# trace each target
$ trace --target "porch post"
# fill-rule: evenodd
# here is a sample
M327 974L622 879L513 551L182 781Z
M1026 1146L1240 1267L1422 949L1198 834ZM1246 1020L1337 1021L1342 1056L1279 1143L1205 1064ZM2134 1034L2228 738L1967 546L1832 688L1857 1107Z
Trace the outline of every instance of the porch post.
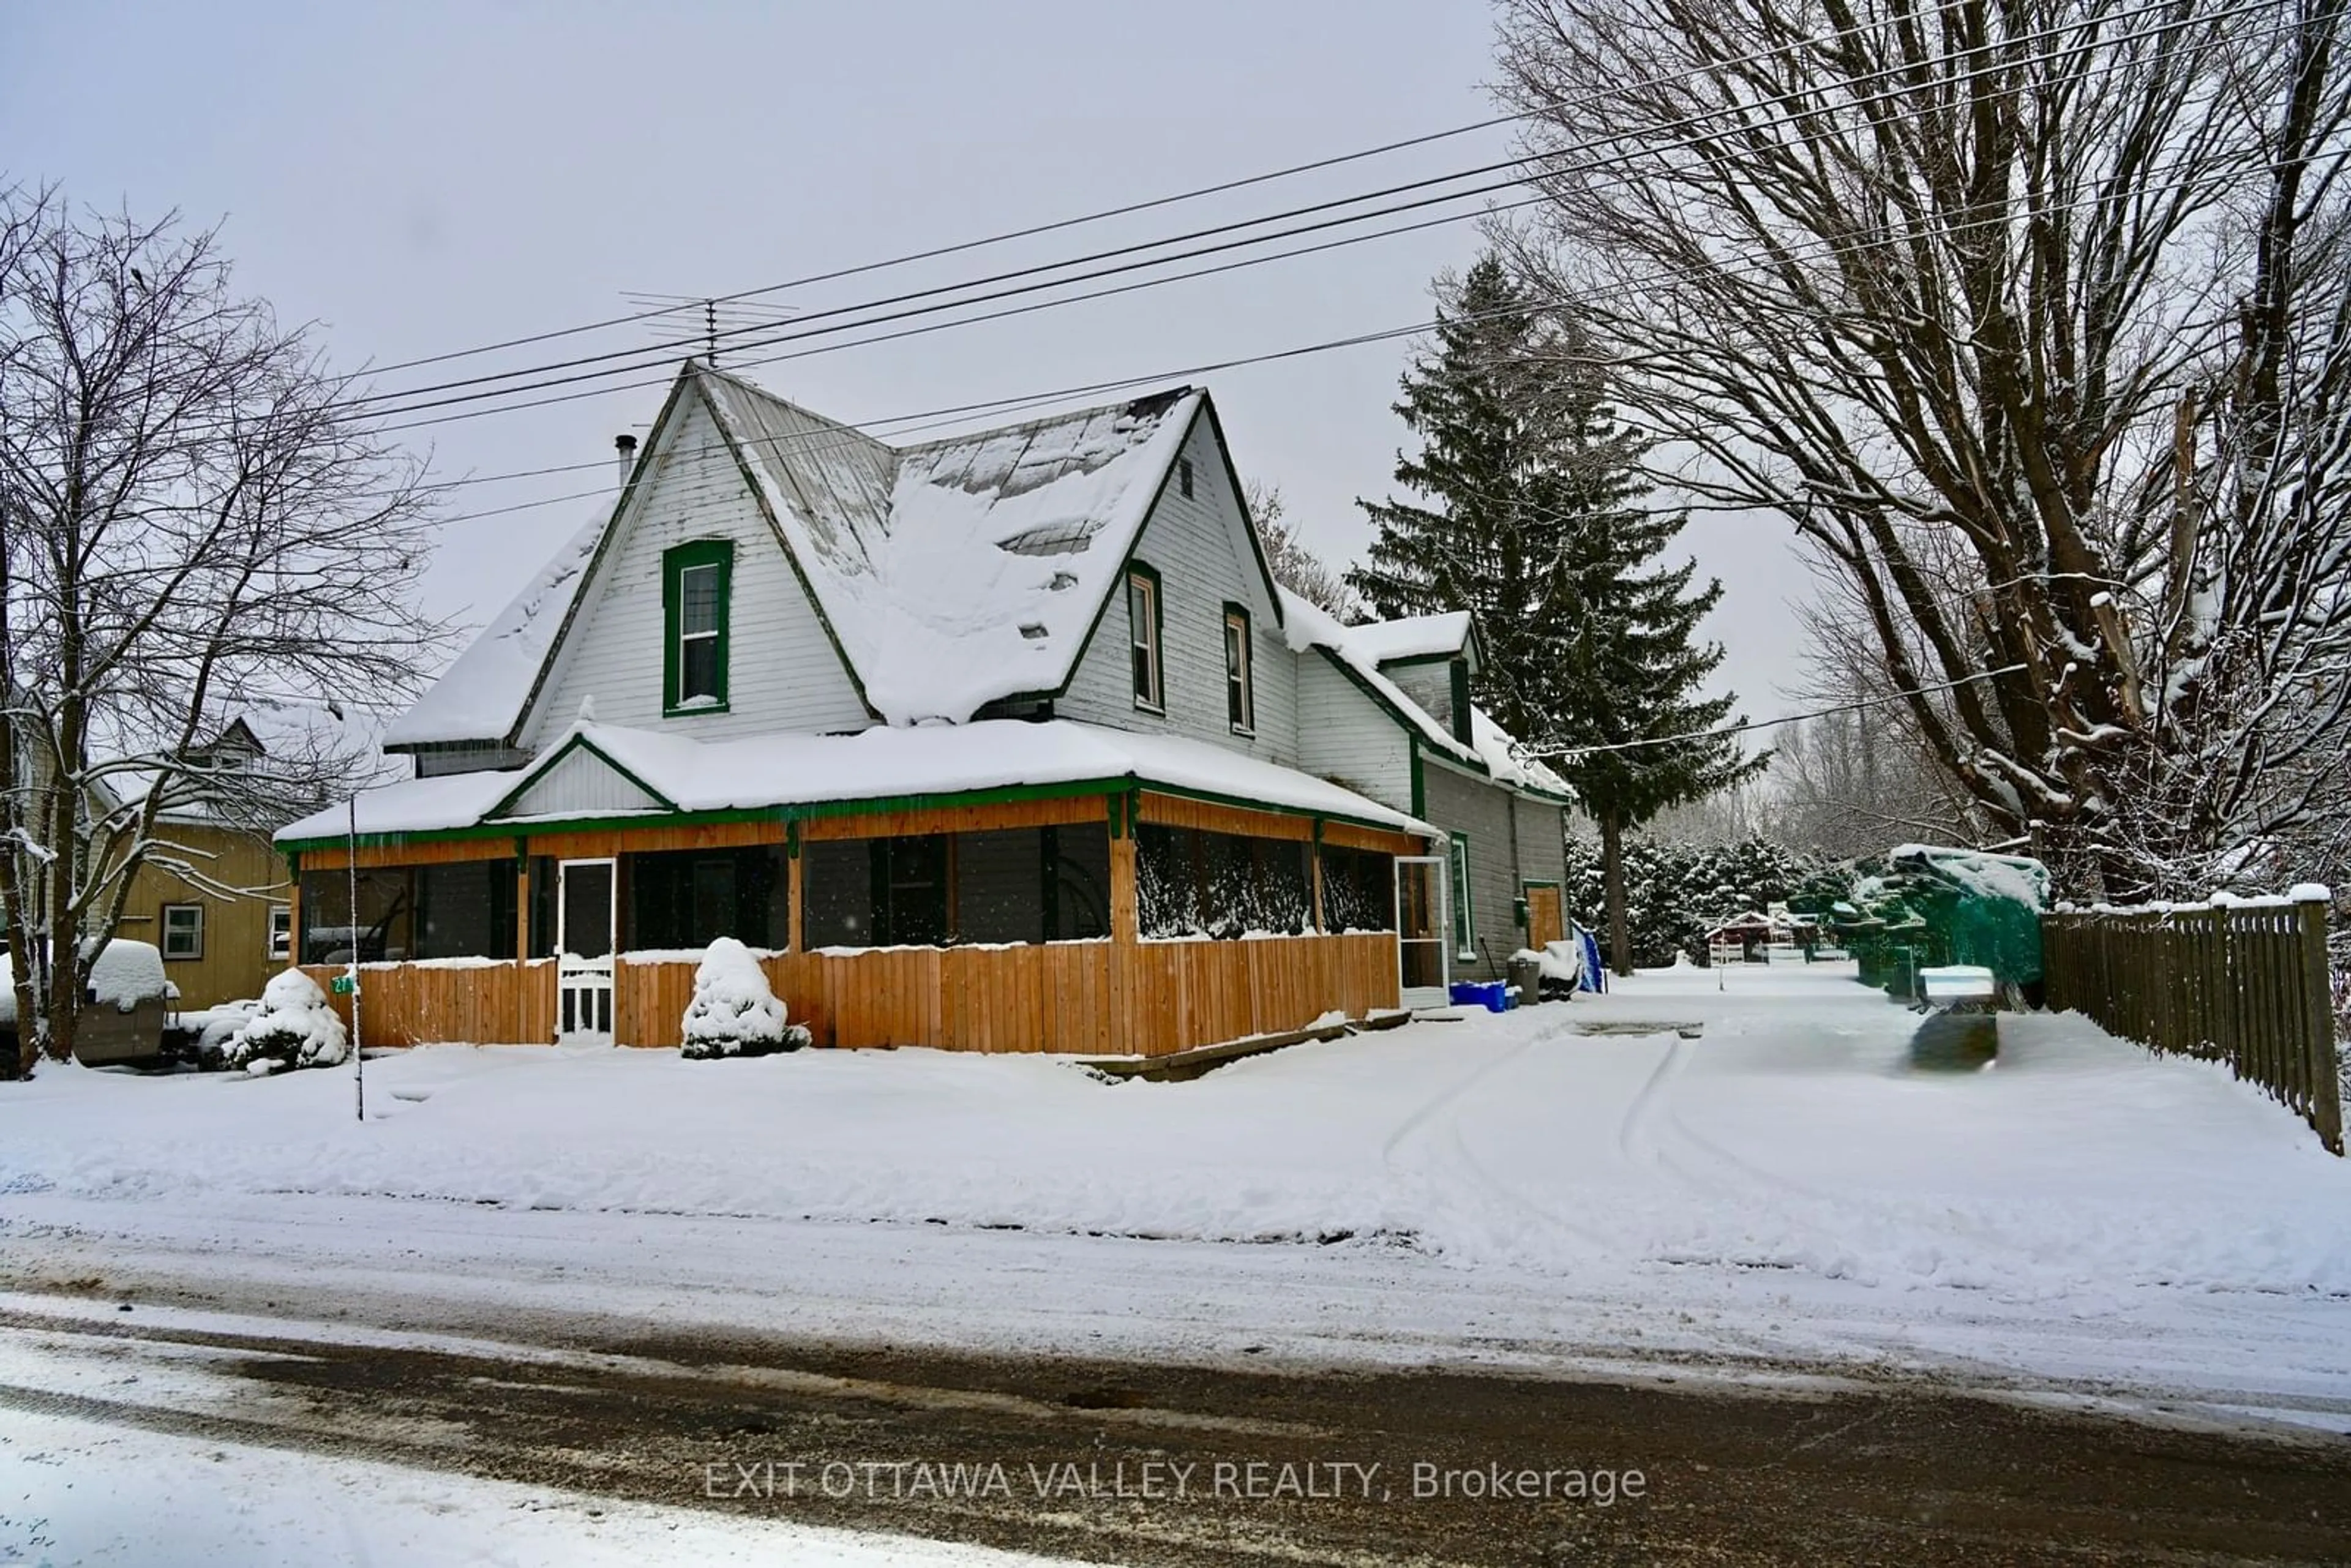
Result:
M1313 819L1313 831L1310 849L1311 912L1314 932L1326 935L1329 929L1325 916L1322 863L1321 853L1324 821L1319 816Z
M1134 833L1136 797L1129 793L1108 796L1110 821L1110 926L1107 1051L1112 1054L1129 1054L1134 1051L1135 1031L1133 1024L1139 933L1139 914Z
M787 862L787 922L786 946L789 951L797 954L805 951L803 907L804 880L799 824L797 821L789 821L785 825Z

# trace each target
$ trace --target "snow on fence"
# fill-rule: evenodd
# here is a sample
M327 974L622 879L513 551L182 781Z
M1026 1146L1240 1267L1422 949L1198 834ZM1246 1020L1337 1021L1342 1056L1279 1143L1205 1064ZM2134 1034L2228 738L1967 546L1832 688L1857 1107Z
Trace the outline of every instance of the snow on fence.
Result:
M2237 1077L2255 1082L2305 1119L2331 1152L2344 1154L2342 1111L2329 977L2326 900L2299 889L2297 897L2127 909L2064 909L2043 915L2045 996L2050 1009L2079 1010L2115 1034L2154 1049L2227 1060Z

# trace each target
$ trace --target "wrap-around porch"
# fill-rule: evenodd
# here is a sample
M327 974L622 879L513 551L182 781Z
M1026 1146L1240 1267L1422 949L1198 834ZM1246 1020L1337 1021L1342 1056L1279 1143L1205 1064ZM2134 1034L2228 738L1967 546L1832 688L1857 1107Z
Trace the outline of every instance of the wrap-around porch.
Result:
M1314 812L1259 809L1159 789L1093 787L729 812L659 820L515 821L456 831L362 834L354 856L344 843L314 838L296 846L298 959L323 984L359 956L362 1035L368 1045L606 1039L625 1046L676 1046L701 946L729 935L757 950L775 992L820 1044L1154 1055L1395 1007L1444 947L1442 869L1420 834Z

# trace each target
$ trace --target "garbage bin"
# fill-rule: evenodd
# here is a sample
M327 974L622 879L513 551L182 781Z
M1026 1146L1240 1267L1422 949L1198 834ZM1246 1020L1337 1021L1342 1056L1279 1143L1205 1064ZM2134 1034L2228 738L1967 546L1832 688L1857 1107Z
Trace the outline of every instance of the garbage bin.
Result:
M1518 995L1520 1005L1532 1006L1541 1002L1541 964L1538 956L1529 956L1524 957L1513 956L1507 965L1507 973L1510 985Z

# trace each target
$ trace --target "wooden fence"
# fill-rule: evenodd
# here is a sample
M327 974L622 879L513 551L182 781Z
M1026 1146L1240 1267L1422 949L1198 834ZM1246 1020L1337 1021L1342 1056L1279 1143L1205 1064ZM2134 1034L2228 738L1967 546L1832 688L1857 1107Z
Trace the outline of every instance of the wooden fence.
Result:
M1357 1018L1400 1002L1395 936L1384 933L1311 936L1222 942L1081 943L773 954L761 964L792 1019L808 1025L820 1046L925 1045L954 1050L1150 1055L1301 1028L1332 1009ZM371 1045L550 1040L555 1030L556 966L540 960L470 965L369 965L362 969L364 1037ZM614 1036L620 1045L676 1047L693 986L693 961L636 963L623 956L615 969ZM323 987L342 971L336 966L306 968ZM332 1000L348 1019L347 998Z
M2043 915L2044 981L2048 1007L2082 1011L2111 1032L2155 1049L2225 1060L2238 1077L2257 1082L2306 1120L2332 1153L2344 1154L2342 1113L2327 954L2327 905L2321 900L2162 909L2052 913Z

